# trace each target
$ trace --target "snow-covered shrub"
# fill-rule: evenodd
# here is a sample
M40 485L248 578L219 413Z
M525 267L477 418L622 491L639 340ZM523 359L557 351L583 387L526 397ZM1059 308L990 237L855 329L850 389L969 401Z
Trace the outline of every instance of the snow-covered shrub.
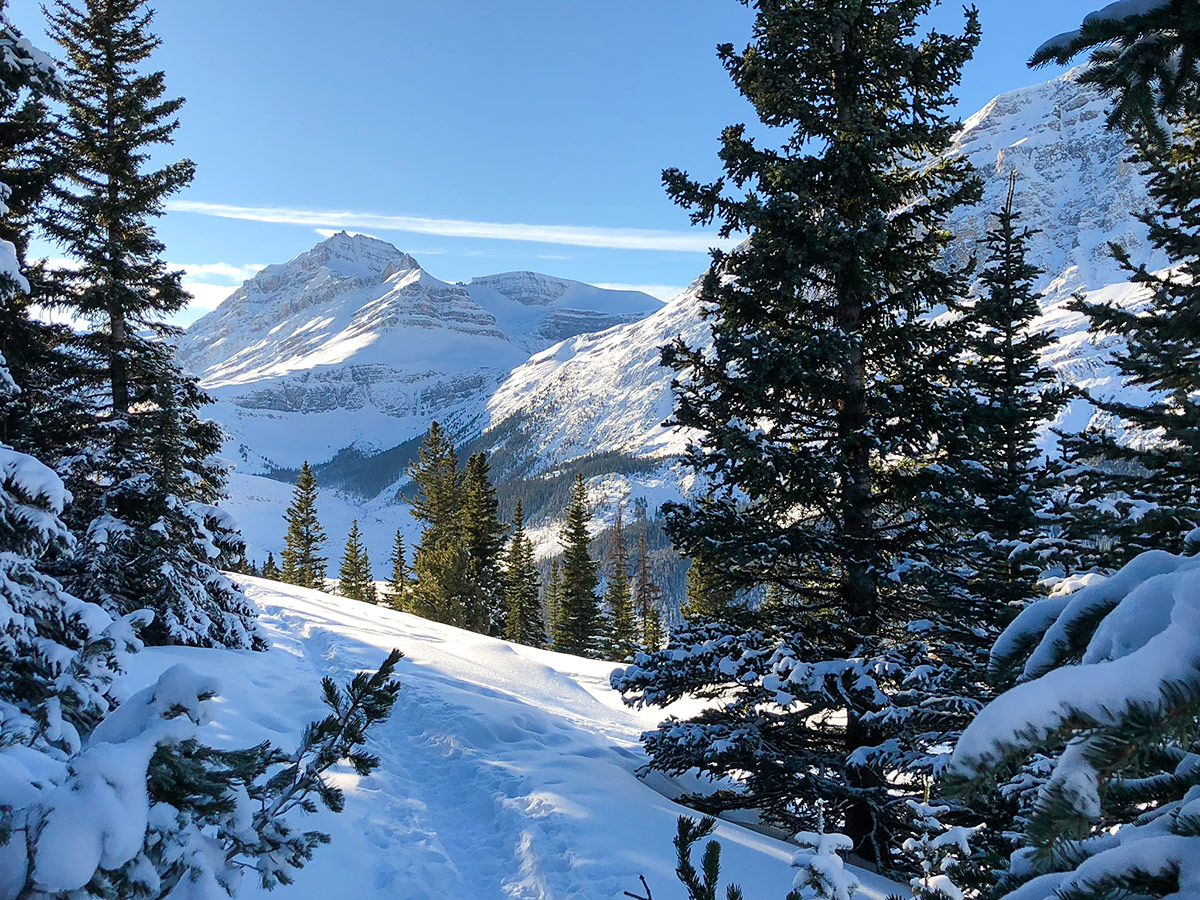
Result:
M1153 550L1140 555L1108 579L1037 602L1024 610L997 641L993 661L1018 672L1019 683L988 705L961 736L946 773L949 785L959 791L981 786L1039 755L1051 768L1036 792L1019 847L1001 884L1012 900L1064 897L1079 900L1123 895L1165 897L1200 885L1200 560Z
M909 801L908 805L918 826L918 836L906 840L902 848L904 853L916 866L920 874L910 880L914 900L963 900L968 895L960 881L960 875L969 874L968 870L972 867L969 840L985 826L945 826L940 819L953 811L949 806Z
M859 881L846 867L840 854L853 850L853 841L845 835L837 833L829 833L824 830L824 812L823 805L818 809L818 830L814 832L800 832L794 838L803 848L794 854L792 865L800 870L794 880L794 889L789 896L812 900L851 900L860 887Z

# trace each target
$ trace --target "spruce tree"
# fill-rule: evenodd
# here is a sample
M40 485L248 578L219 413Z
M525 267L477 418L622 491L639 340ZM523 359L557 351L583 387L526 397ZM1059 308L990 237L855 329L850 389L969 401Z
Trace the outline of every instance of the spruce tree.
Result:
M463 541L444 539L429 543L424 537L417 549L413 566L414 578L411 606L411 612L424 618L484 634L488 632L490 621L480 603L476 584L471 572L471 558Z
M634 610L637 619L639 638L642 648L651 652L661 648L664 638L661 613L662 601L662 590L652 579L646 535L644 530L639 536L635 578L632 589Z
M487 633L497 636L504 633L506 617L505 604L505 582L500 563L504 542L505 530L499 518L499 508L496 490L491 481L489 464L485 453L479 452L469 457L463 478L463 501L461 510L463 538L471 560L471 576L475 583L479 602L488 623Z
M355 600L374 603L373 591L373 581L370 581L366 551L362 543L357 518L353 522L344 550L339 572L338 592L343 596Z
M324 590L327 559L320 555L326 536L317 516L317 483L311 468L306 460L302 465L294 490L292 500L287 509L284 518L288 525L282 557L281 577L284 582L317 590Z
M475 561L467 544L464 509L466 498L464 473L459 468L457 454L450 436L435 421L418 451L418 459L410 466L409 474L416 489L412 502L412 515L425 526L420 541L414 552L413 571L412 612L432 620L488 634L492 626L491 610L483 604L475 574Z
M277 580L282 580L282 574L274 557L273 552L269 551L267 559L262 568L262 577L266 579Z
M362 551L360 565L362 581L362 601L374 604L380 602L375 582L368 549L364 546Z
M692 769L741 781L741 788L705 803L758 807L767 821L811 830L817 801L825 800L863 857L886 864L895 834L906 829L890 774L869 752L888 741L887 726L874 718L889 705L883 654L919 586L897 576L919 567L928 496L945 416L943 376L951 352L948 327L926 313L965 294L963 272L943 264L948 214L980 197L979 184L962 158L942 158L955 131L953 90L980 37L977 14L967 9L965 34L916 33L934 0L791 0L757 5L751 44L741 53L726 43L717 51L738 88L779 140L769 146L733 125L722 134L723 178L705 185L674 169L663 174L669 194L701 225L717 221L724 236L750 235L732 251L717 250L699 292L713 334L712 346L693 347L678 339L664 350L664 363L677 372L675 423L700 435L684 460L710 497L665 507L666 527L682 556L702 556L734 590L776 583L796 599L786 616L705 626L673 636L672 646L614 681L634 703L655 703L696 691L724 698L689 724L669 722L646 738L652 766L671 772Z
M393 608L402 611L408 611L411 579L408 567L402 530L398 529L395 536L391 557L392 573L383 596L384 602Z
M588 529L590 519L586 484L581 472L576 474L560 540L563 548L560 595L556 620L555 649L561 652L584 656L597 656L601 654L600 637L600 609L597 594L598 580L598 564L591 556L589 550L591 539Z
M424 525L421 544L433 545L444 539L461 540L463 497L463 475L458 466L458 459L452 439L435 420L418 450L418 457L409 468L408 474L417 492L411 500L413 517Z
M545 626L540 598L540 581L535 564L532 544L525 533L522 501L518 498L512 525L512 535L507 554L505 573L506 622L504 636L507 640L538 647L546 643Z
M5 187L0 202L0 239L11 244L14 283L0 304L0 351L20 392L5 403L0 425L0 440L55 467L71 450L72 441L86 426L89 406L81 395L81 366L75 349L76 333L69 325L48 323L43 316L34 314L34 307L53 308L59 301L59 285L52 270L26 258L37 225L45 218L55 177L62 167L54 134L56 125L47 104L62 88L50 59L38 53L6 19L0 39L5 51L0 63L0 183Z
M604 600L608 613L611 618L607 650L610 658L617 660L630 659L638 647L639 639L629 576L629 558L623 523L623 509L619 506L616 515L612 536L612 546L608 560L608 577Z
M146 605L157 613L143 636L156 643L263 647L253 623L255 612L240 590L212 564L228 566L242 553L234 521L214 507L224 492L226 472L215 456L223 441L218 425L199 416L210 399L174 364L169 339L178 332L163 321L187 303L180 272L168 270L154 226L166 199L191 181L194 166L187 159L150 170L147 163L157 147L171 142L182 100L164 98L164 74L141 70L159 42L150 30L153 14L131 0L93 0L75 5L60 2L51 13L50 34L64 50L64 110L57 138L61 180L54 184L54 205L44 219L45 230L77 265L56 275L61 287L55 303L95 329L75 334L70 343L79 368L73 385L89 406L89 420L64 451L63 470L75 500L65 516L78 541L71 558L55 562L55 571L71 591L119 616Z

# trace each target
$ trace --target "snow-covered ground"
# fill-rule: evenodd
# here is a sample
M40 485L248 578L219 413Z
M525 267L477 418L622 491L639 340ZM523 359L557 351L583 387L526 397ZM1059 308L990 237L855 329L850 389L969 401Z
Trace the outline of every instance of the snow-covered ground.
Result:
M637 778L633 772L644 760L637 735L654 724L656 715L628 711L607 684L612 665L514 645L365 604L263 580L245 579L249 594L263 609L262 624L272 646L267 653L172 648L148 649L132 658L128 687L141 688L178 661L220 680L222 691L206 739L221 746L245 746L268 739L286 746L294 744L304 723L322 715L318 680L327 674L344 683L355 671L376 667L393 646L406 653L397 672L403 684L393 716L374 733L370 748L383 762L370 777L337 776L348 802L340 816L322 812L305 823L333 835L293 885L271 895L294 900L433 898L440 900L503 898L620 898L644 874L658 900L685 896L673 873L672 839L678 814L688 812ZM725 879L743 884L750 900L781 900L790 888L792 846L724 822L719 827ZM880 900L900 886L863 872L863 900ZM248 883L243 897L263 893Z

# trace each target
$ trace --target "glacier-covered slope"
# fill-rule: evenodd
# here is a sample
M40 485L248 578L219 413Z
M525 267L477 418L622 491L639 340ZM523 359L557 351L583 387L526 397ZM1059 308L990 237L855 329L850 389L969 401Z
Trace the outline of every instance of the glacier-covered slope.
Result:
M1165 261L1152 258L1144 227L1133 217L1146 203L1145 182L1129 161L1122 136L1105 129L1105 100L1077 83L1072 72L1049 82L1000 95L965 123L950 153L969 157L985 181L985 199L980 206L960 211L949 224L957 237L947 255L958 264L971 258L985 232L990 212L1002 205L1011 171L1017 171L1022 223L1040 231L1032 240L1031 260L1044 271L1037 287L1044 292L1042 325L1059 337L1047 357L1067 381L1103 391L1116 389L1112 371L1103 360L1102 343L1087 333L1084 318L1065 309L1065 303L1077 292L1127 304L1139 299L1112 258L1107 243L1115 240L1129 249L1134 260L1158 269ZM511 469L526 473L564 466L585 456L606 453L638 457L670 457L686 444L688 436L661 426L672 407L669 373L658 367L659 348L680 335L690 344L701 345L708 335L694 285L655 314L634 324L573 338L534 356L511 374L491 397L485 444L506 448ZM1075 427L1087 420L1088 410L1077 403L1059 424ZM637 495L642 485L632 477L627 492Z
M504 900L542 898L610 900L638 887L643 873L658 898L683 896L674 874L672 841L677 815L690 813L633 775L644 759L637 735L657 722L657 714L626 710L607 683L612 664L522 647L354 601L258 579L244 579L272 647L267 653L186 648L150 648L135 656L125 686L136 691L178 662L217 679L221 689L202 739L220 747L245 747L267 740L293 747L304 724L323 715L319 681L327 675L342 683L359 670L375 668L393 646L405 652L397 673L403 684L392 717L375 730L367 748L382 760L368 778L341 767L332 779L345 793L345 811L336 815L324 811L302 822L333 836L290 886L267 894L248 872L242 896L318 900L351 897L361 900ZM724 879L741 883L751 897L783 897L791 886L791 846L730 823L719 824ZM882 900L900 887L864 872L863 900Z

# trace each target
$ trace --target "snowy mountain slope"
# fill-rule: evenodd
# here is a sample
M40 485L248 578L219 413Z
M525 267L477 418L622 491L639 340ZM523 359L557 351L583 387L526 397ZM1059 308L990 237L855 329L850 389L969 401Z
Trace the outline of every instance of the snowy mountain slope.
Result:
M662 304L642 292L604 289L579 282L526 271L519 271L475 278L464 286L476 302L494 316L501 328L508 334L523 337L531 353L542 349L549 344L580 334L638 321L658 310Z
M1109 254L1108 241L1121 242L1136 261L1160 268L1164 261L1152 259L1144 227L1132 217L1145 204L1145 184L1127 158L1122 137L1105 129L1105 100L1077 83L1073 72L1046 83L1000 95L965 123L950 153L968 156L985 180L985 199L979 207L960 211L950 225L956 236L948 257L961 264L977 251L991 212L1001 206L1011 170L1019 172L1019 200L1023 224L1041 231L1032 241L1031 260L1045 271L1037 287L1044 291L1044 325L1060 338L1047 357L1067 381L1101 390L1115 389L1112 372L1104 362L1101 344L1087 334L1084 318L1063 308L1075 291L1130 304L1139 299ZM489 401L489 430L494 448L506 447L513 470L528 472L553 468L589 455L612 453L638 457L670 457L686 443L687 436L661 427L671 408L670 374L658 366L659 348L679 335L691 344L703 343L707 334L693 286L648 319L599 334L576 337L535 356L509 376ZM1078 403L1068 414L1076 424L1089 413ZM641 488L634 478L627 492L637 495Z
M636 736L658 718L626 710L606 683L612 665L516 646L402 614L272 582L246 578L249 594L264 610L262 622L273 648L266 653L168 648L148 649L134 658L126 686L136 690L179 661L222 683L214 720L205 730L205 739L218 746L246 746L268 738L287 747L295 743L302 725L320 714L319 679L326 674L344 682L354 671L376 667L392 646L407 654L398 671L403 686L393 716L375 732L368 748L382 759L378 771L362 779L343 769L335 779L347 796L343 814L322 813L304 822L333 835L293 884L269 896L305 900L352 897L362 900L565 898L611 900L636 887L643 873L659 900L675 900L684 894L674 877L671 842L677 816L686 812L632 774L644 758ZM719 826L724 878L742 883L750 897L782 897L791 886L791 846L724 822ZM864 900L880 900L900 887L864 872ZM244 897L265 896L247 875Z
M465 433L497 382L532 353L569 334L641 318L662 305L654 298L636 292L610 291L535 273L511 273L479 279L470 286L445 283L423 270L415 259L381 240L342 232L286 263L265 268L189 329L178 346L179 359L219 401L213 413L232 435L233 454L243 471L254 473L298 466L302 460L323 461L350 447L368 454L391 448L424 432L433 417Z

